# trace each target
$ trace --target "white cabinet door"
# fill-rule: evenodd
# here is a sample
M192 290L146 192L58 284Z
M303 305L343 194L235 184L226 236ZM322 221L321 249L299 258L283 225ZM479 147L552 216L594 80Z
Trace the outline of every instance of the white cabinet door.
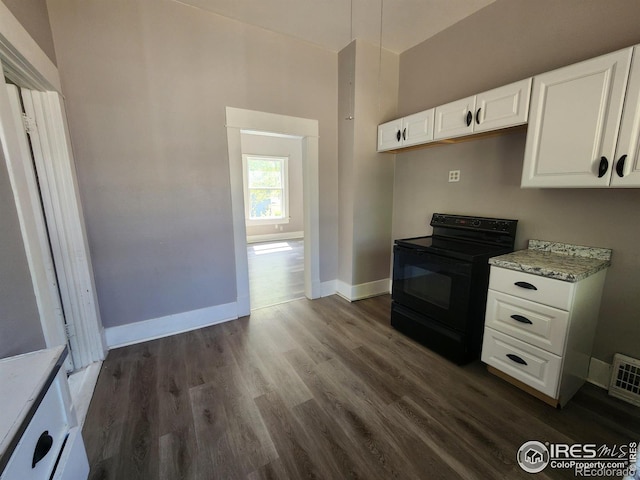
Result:
M467 135L473 133L473 126L476 95L453 102L435 108L435 115L434 140L450 138Z
M378 144L377 151L381 151L392 150L398 148L402 145L402 140L401 136L402 132L402 119L397 119L378 126Z
M476 102L476 112L474 116L474 133L500 129L523 124L527 122L532 79L532 77L524 80L494 89L477 95Z
M403 129L402 133L403 141L402 146L408 146L426 143L433 140L434 109L430 109L403 118Z
M617 146L614 166L611 179L611 186L620 187L640 187L640 46L636 46L634 49L633 60L625 99L624 110L620 127L620 133Z
M609 185L632 52L632 48L622 50L534 77L521 187L605 187Z

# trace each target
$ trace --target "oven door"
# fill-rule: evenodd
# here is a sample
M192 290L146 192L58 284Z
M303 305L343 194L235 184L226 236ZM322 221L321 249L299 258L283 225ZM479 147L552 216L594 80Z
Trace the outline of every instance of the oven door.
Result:
M472 267L471 263L449 258L416 248L409 248L402 246L394 245L394 255L392 297L394 301L418 313L426 316L454 329L463 330L466 326L470 300L470 290Z

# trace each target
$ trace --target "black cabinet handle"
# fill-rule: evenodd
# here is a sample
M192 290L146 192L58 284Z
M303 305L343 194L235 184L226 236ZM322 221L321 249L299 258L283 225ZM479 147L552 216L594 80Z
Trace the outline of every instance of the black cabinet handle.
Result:
M36 445L34 452L32 463L32 468L35 468L36 464L45 457L50 450L52 446L53 442L53 438L49 435L48 431L44 431L39 438Z
M397 137L397 141L400 141L401 139L401 132L399 129L397 132L396 139Z
M476 124L480 125L480 117L479 119L481 108L478 108L477 113L476 111L475 121L476 119Z
M600 162L598 172L598 177L601 178L607 173L608 169L608 161L606 157L602 156Z
M466 125L470 127L473 117L472 113L469 110L466 117Z
M530 290L537 290L537 287L527 282L519 281L517 282L515 282L514 285L515 285L522 288Z
M521 323L530 324L533 322L526 317L520 315L514 314L509 317Z
M519 364L522 365L528 365L526 361L520 357L514 354L506 354L507 357L514 362Z
M624 164L627 157L625 153L618 161L616 165L616 172L618 176L622 178L624 175Z
M406 140L406 130L408 129L404 128L402 134L403 141L404 140Z

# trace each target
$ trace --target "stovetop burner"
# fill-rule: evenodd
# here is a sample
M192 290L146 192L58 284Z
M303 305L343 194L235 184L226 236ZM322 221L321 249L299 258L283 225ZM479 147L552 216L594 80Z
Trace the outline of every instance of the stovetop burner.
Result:
M512 251L514 244L517 224L517 220L466 216L434 213L430 224L433 228L433 235L396 240L396 244L411 248L430 252L453 258L469 261L485 261L492 256L498 255Z

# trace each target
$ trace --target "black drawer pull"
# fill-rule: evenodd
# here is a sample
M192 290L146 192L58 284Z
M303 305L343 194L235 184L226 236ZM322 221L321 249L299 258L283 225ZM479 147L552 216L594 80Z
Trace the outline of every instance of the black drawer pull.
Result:
M627 156L625 153L618 161L616 165L616 172L618 176L622 178L624 175L624 166Z
M602 156L599 164L598 171L598 178L601 178L607 173L609 164L607 158L603 156Z
M398 130L396 136L398 143L401 139L401 130Z
M45 457L50 450L53 444L53 438L49 435L48 431L44 431L39 438L36 445L34 452L32 463L32 468L35 468L36 464Z
M537 290L537 287L527 282L519 281L517 282L515 282L514 285L515 285L522 288L530 290Z
M526 317L520 315L514 314L515 315L511 315L510 319L511 318L521 323L530 324L533 322Z
M466 118L466 125L469 126L470 126L472 122L473 116L471 112L472 111L468 111Z
M525 360L518 356L514 354L506 354L507 357L514 362L523 365L527 365L527 363Z
M478 108L477 113L476 111L475 121L476 119L476 124L480 125L480 116L481 108Z

